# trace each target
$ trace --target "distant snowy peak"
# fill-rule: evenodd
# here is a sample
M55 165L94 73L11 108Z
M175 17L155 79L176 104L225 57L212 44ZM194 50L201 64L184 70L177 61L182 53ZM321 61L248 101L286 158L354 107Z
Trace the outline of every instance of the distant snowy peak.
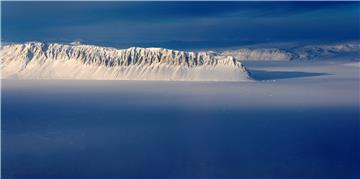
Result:
M173 50L161 48L142 48L134 47L127 49L120 49L110 48L88 45L82 45L78 43L66 44L62 44L52 43L48 44L36 42L6 45L1 47L2 57L2 65L3 77L8 78L71 79L110 79L133 80L150 80L211 81L242 81L250 79L249 74L245 68L241 63L231 56L220 55L204 52L189 52Z
M358 58L360 53L360 43L343 43L345 44L325 45L312 45L302 46L294 48L285 48L281 49L273 48L242 48L234 50L229 50L221 52L222 55L226 55L233 56L239 61L250 60L272 60L276 61L289 60L304 60L341 58L343 57Z

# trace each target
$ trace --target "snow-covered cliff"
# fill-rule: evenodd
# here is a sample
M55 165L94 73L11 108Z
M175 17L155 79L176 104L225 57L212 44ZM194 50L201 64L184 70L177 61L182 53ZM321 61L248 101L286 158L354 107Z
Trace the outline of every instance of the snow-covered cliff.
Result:
M232 56L220 55L204 52L188 52L159 48L139 48L119 49L77 44L65 44L32 42L21 44L9 44L1 47L2 71L2 78L39 79L114 79L123 80L165 80L188 81L245 81L250 79L249 74L244 66Z

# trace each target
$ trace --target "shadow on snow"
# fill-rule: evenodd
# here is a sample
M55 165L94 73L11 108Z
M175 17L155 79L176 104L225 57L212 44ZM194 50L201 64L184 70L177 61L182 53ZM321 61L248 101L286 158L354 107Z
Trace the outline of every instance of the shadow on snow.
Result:
M251 77L256 80L274 80L281 79L296 78L313 77L325 75L331 75L327 73L321 73L307 72L289 71L275 71L257 70L249 70L251 74Z

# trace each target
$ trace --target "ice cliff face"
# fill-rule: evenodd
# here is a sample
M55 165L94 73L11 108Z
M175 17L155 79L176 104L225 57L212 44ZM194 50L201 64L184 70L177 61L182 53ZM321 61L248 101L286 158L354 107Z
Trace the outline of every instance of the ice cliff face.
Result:
M358 59L360 55L360 43L341 43L343 44L325 45L313 45L301 46L293 48L286 48L282 49L274 48L242 48L234 50L229 50L221 52L222 55L226 55L233 56L238 60L242 61L247 60L273 60L277 61L288 60L304 60L333 59L346 57L347 58L354 58Z
M232 56L218 55L205 52L188 52L159 48L139 48L119 49L77 44L59 44L55 43L49 44L33 42L34 43L16 44L12 44L1 46L2 72L2 78L39 79L98 79L121 80L165 80L188 81L245 81L250 79L249 74L243 65L237 61Z

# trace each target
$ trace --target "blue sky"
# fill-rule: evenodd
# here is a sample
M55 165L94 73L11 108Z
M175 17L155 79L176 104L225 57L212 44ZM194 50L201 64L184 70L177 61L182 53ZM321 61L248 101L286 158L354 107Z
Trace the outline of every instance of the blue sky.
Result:
M321 43L351 41L357 41L360 37L360 2L2 2L2 41L9 42L42 41L49 42L69 42L77 40L86 43L119 47L142 46L157 46L181 49L208 48L222 48L263 43L281 43L285 42L306 43Z

